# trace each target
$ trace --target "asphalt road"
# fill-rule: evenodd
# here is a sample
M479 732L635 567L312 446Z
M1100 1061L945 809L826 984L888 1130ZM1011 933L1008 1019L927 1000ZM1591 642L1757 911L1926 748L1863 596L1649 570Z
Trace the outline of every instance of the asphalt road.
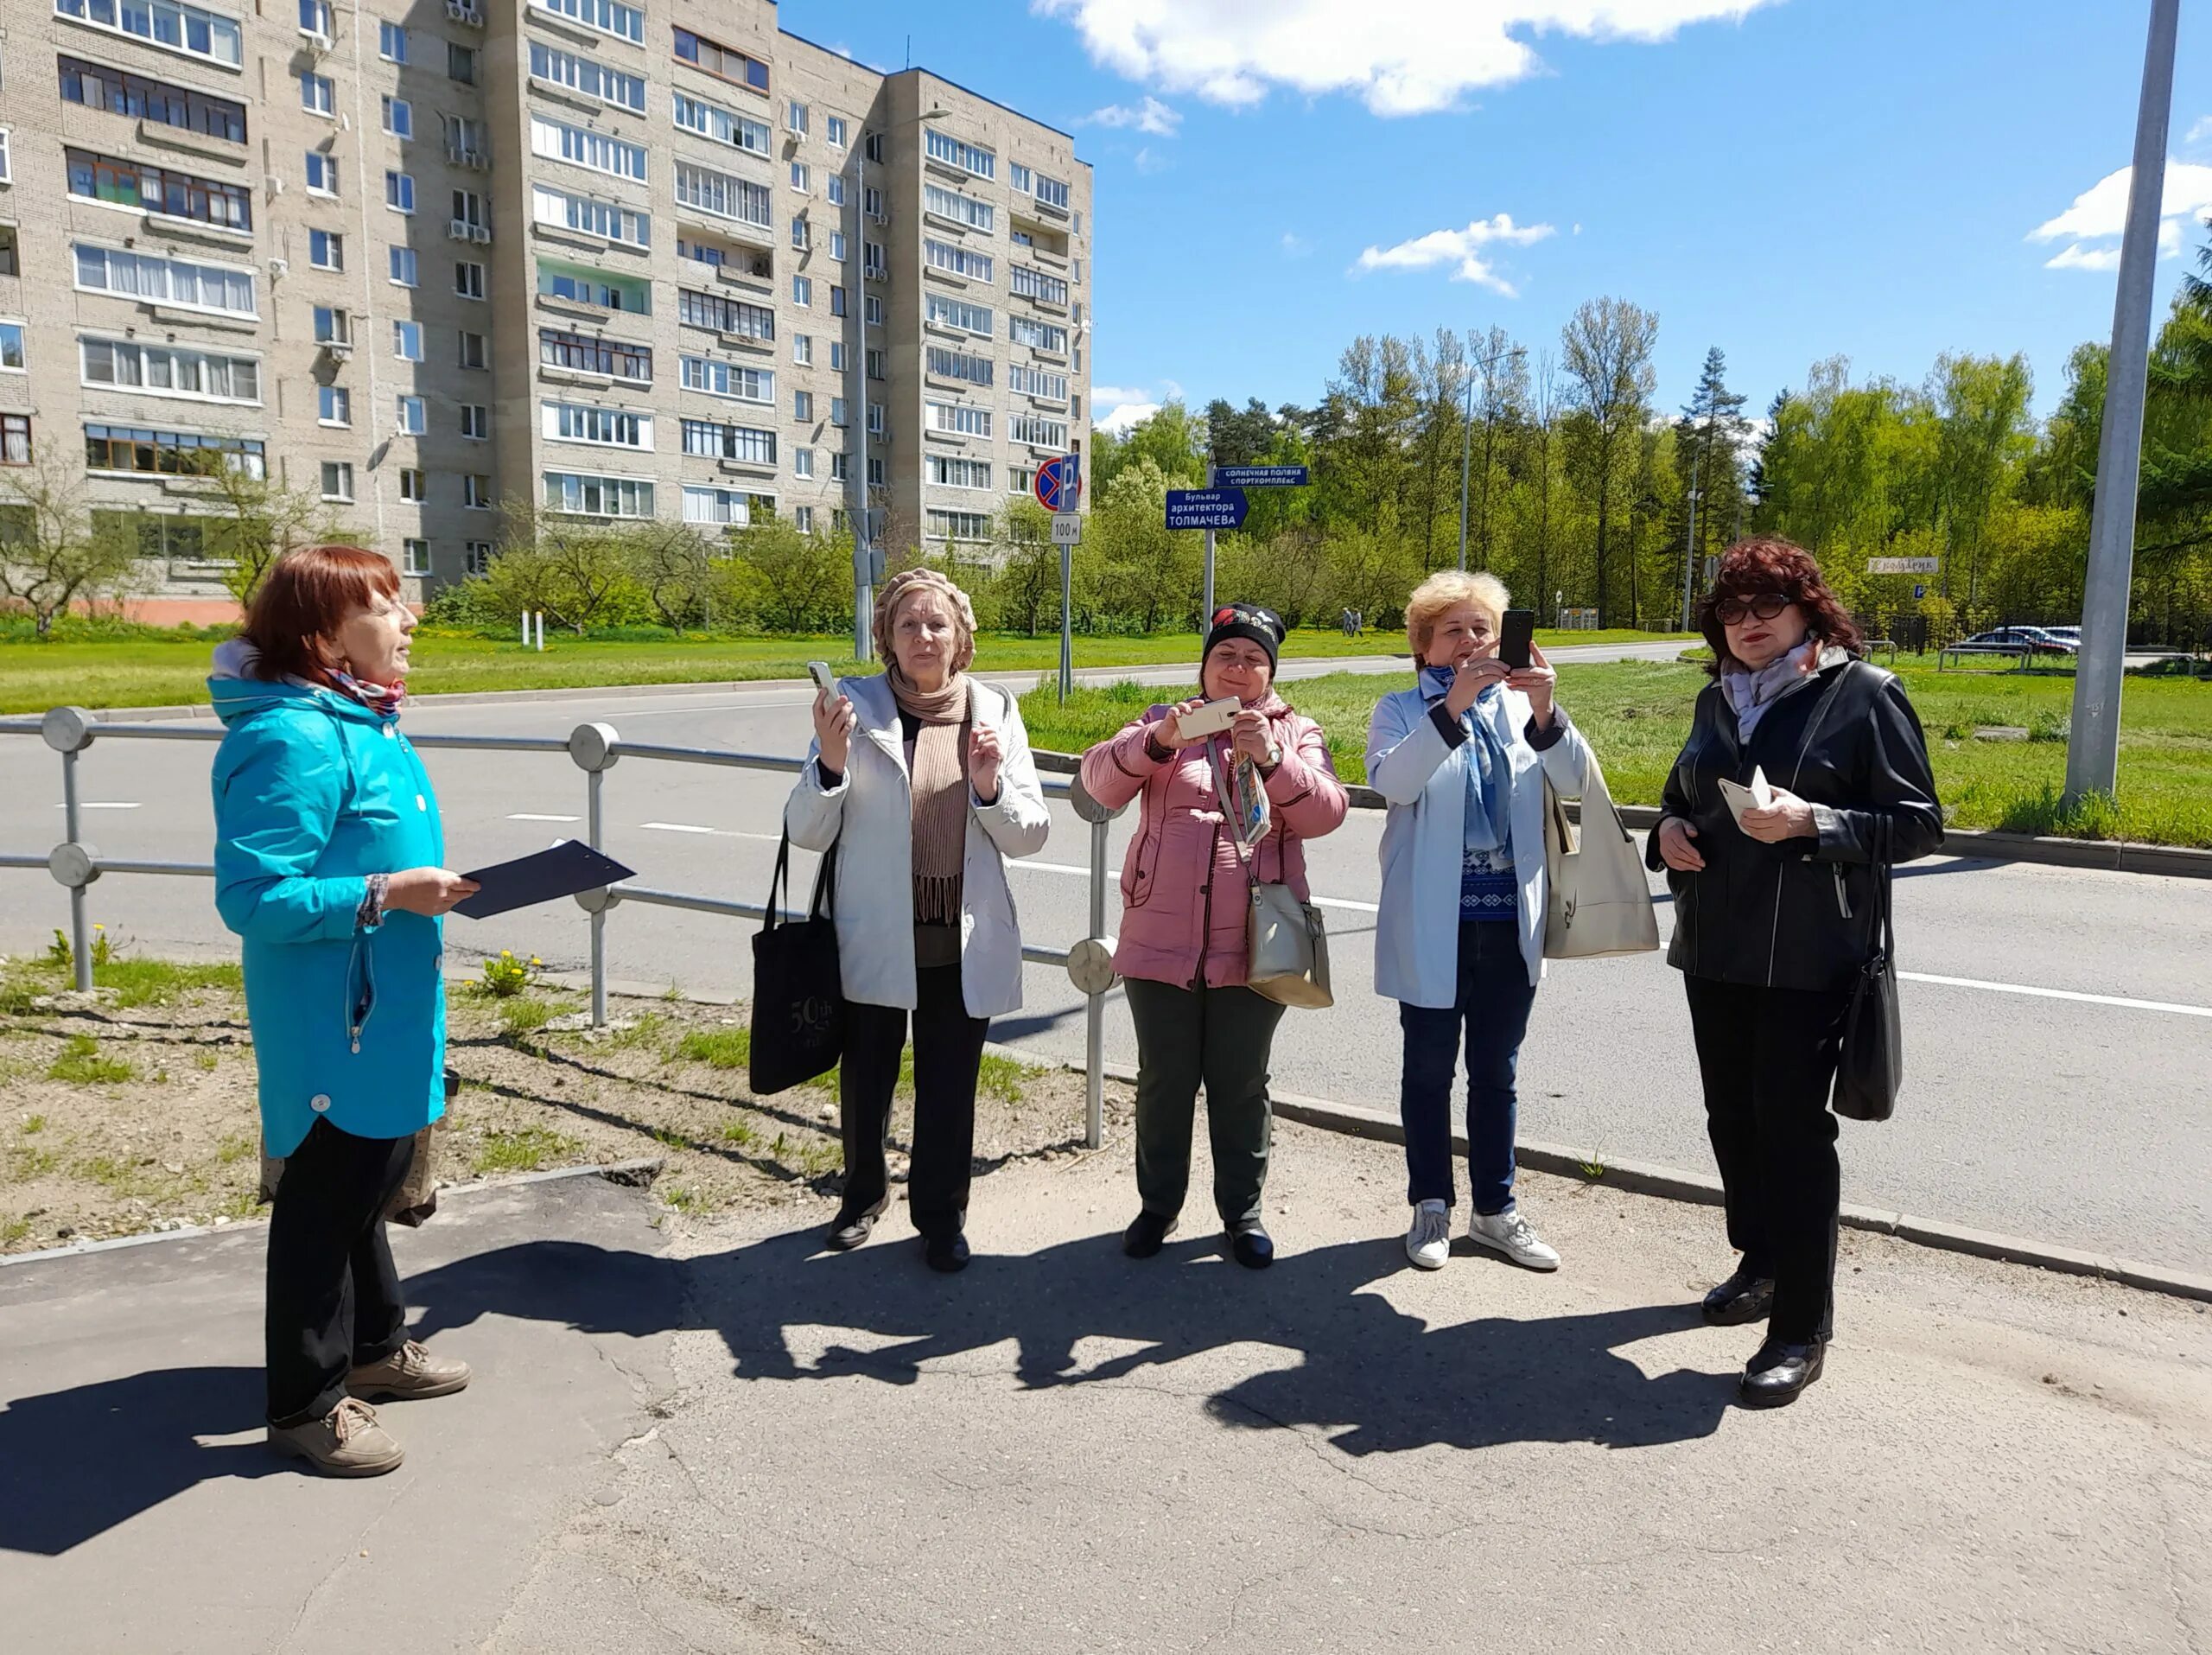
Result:
M1844 1134L1847 1199L2190 1270L2212 1269L2212 882L1935 858L1909 869L1897 893L1910 1077L1897 1120ZM1556 965L1538 997L1522 1067L1523 1135L1694 1168L1709 1165L1685 1012L1675 972L1650 957ZM765 899L785 786L779 776L626 760L606 780L607 848L656 887L757 901ZM1310 850L1313 882L1331 926L1338 1009L1287 1017L1276 1045L1275 1080L1281 1089L1392 1110L1399 1068L1395 1009L1370 987L1379 812L1356 811L1342 831ZM802 754L808 737L805 689L767 685L715 693L623 692L410 710L414 731L561 735L588 718L610 723L628 740ZM583 776L558 754L431 753L454 866L481 866L582 831ZM81 763L88 837L109 856L206 860L212 839L203 745L107 742ZM749 925L632 904L609 917L609 974L627 983L734 995L748 990ZM147 952L213 954L228 950L201 882L113 875L93 888L92 916ZM1086 931L1088 831L1058 803L1052 841L1014 878L1028 939L1064 947ZM41 852L61 837L57 760L33 738L0 736L0 850ZM452 921L448 939L457 961L511 947L573 971L586 961L587 922L559 904L486 922ZM1056 969L1030 968L1025 1010L998 1023L995 1035L1056 1058L1081 1059L1084 1003ZM38 948L67 917L64 896L42 871L0 871L0 950ZM1134 1062L1134 1040L1117 995L1108 1015L1108 1056ZM1109 869L1117 875L1128 820L1113 824Z

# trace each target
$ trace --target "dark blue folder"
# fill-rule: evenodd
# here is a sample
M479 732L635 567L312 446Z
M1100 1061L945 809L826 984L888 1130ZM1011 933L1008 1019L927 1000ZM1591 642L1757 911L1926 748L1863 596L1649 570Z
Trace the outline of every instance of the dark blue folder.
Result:
M633 870L580 841L569 840L526 856L464 874L482 888L454 906L453 912L479 920L613 884L632 875Z

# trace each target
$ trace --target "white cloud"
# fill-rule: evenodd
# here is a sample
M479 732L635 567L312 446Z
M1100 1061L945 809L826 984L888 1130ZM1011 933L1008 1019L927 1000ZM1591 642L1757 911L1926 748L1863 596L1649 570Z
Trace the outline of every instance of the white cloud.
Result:
M1370 245L1363 251L1350 273L1356 274L1381 270L1426 270L1450 264L1452 280L1485 285L1507 296L1516 296L1515 288L1497 275L1480 250L1492 243L1525 246L1554 235L1555 227L1548 224L1517 226L1509 214L1500 213L1490 220L1472 221L1462 230L1440 230L1384 248Z
M1125 434L1137 423L1160 411L1162 404L1149 401L1133 401L1117 404L1103 417L1093 420L1094 430L1120 435ZM1095 397L1094 408L1107 399L1103 397Z
M1147 96L1135 108L1125 105L1109 105L1096 111L1086 118L1085 124L1111 128L1133 128L1143 133L1170 139L1178 136L1182 117L1179 111L1155 98Z
M2201 143L2212 143L2212 115L2198 118L2190 128L2183 142L2187 146L2193 147Z
M2133 166L2113 171L2075 198L2067 209L2028 233L2031 241L2065 240L2070 244L2046 262L2046 268L2104 271L2116 269L2119 258L2118 239L2124 232ZM2164 176L2158 244L2163 257L2176 257L2181 252L2185 232L2212 212L2212 165L2169 159Z
M1280 244L1282 253L1287 258L1302 258L1313 251L1313 243L1294 232L1286 232L1281 236Z
M1156 152L1149 145L1139 149L1132 157L1135 167L1141 175L1152 175L1166 170L1173 164L1170 160Z
M1090 389L1094 406L1112 406L1119 404L1144 402L1151 398L1154 393L1144 388L1095 384Z
M1541 63L1528 36L1554 32L1595 41L1662 41L1689 25L1722 19L1737 21L1773 0L1032 0L1033 12L1071 20L1093 60L1136 81L1236 108L1256 104L1275 86L1308 96L1335 92L1356 94L1379 116L1414 115L1451 108L1471 89L1510 83L1536 73Z

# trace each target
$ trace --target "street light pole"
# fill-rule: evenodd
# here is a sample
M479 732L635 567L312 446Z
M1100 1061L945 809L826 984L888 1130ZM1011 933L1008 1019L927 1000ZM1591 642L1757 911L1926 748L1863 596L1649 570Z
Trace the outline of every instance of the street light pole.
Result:
M858 511L855 518L854 562L855 609L854 626L854 659L867 663L873 656L873 529L868 488L868 443L866 366L866 169L869 132L863 126L855 154L857 181L853 206L854 238L847 250L849 260L857 252L862 274L857 287L859 315L848 322L856 341L848 365L849 385L856 385L859 421Z
M1688 493L1688 519L1685 551L1685 570L1681 627L1685 633L1690 630L1693 587L1697 507L1701 496L1702 465L1710 442L1712 411L1708 410L1707 427L1700 440L1699 449L1694 461L1693 483Z
M2092 793L2113 794L2117 783L2117 761L2158 224L2161 218L2179 0L2152 0L2126 220L2122 240L2091 529L2082 639L2077 665L2063 803L2069 807Z
M1474 379L1471 360L1466 392L1465 415L1463 423L1462 496L1460 504L1458 567L1460 572L1466 571L1469 507L1469 487L1472 415L1471 405Z

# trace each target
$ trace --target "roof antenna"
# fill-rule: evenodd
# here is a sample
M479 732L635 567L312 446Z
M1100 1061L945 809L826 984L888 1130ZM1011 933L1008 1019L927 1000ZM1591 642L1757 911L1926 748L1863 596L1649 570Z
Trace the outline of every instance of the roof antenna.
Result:
M912 64L912 36L910 32L906 36L906 68L911 71Z

